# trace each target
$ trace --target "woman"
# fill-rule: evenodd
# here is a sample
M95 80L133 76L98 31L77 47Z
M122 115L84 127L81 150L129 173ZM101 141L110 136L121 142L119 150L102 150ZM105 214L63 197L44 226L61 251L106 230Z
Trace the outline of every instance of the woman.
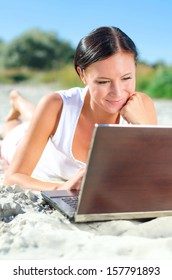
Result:
M152 100L146 94L135 91L135 76L137 56L136 46L130 38L118 28L114 27L101 27L94 30L80 41L77 48L74 61L76 70L86 88L75 88L60 91L50 94L42 99L35 110L32 104L22 98L18 92L13 91L10 96L11 105L12 109L6 120L4 128L4 134L5 138L2 147L2 155L9 160L10 166L6 174L4 181L4 185L17 184L26 189L39 190L66 189L79 189L80 185L85 169L91 139L95 123L120 124L157 124L157 119L155 109ZM32 120L19 125L19 116L23 117L25 121ZM52 181L55 177L56 182Z

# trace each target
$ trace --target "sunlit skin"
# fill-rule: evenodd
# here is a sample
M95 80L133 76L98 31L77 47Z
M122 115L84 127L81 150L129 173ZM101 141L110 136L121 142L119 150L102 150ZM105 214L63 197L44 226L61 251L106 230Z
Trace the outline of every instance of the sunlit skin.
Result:
M72 148L72 152L75 159L85 162L87 162L89 148L95 123L119 123L119 117L120 115L127 120L128 123L135 124L157 124L156 114L152 100L146 94L139 92L135 92L135 75L136 69L134 57L131 53L119 52L104 60L96 62L89 66L83 71L78 67L78 72L84 84L88 86L88 91L86 95L81 113L74 134ZM11 164L4 180L4 185L13 184L17 184L26 189L40 190L61 189L79 189L81 181L84 175L85 169L79 170L71 179L64 183L60 183L44 182L31 177L31 175L43 151L48 140L56 131L60 118L63 105L61 97L56 92L44 97L38 105L30 124L27 134L17 151ZM17 110L19 103L21 98L16 98L13 102L13 111Z

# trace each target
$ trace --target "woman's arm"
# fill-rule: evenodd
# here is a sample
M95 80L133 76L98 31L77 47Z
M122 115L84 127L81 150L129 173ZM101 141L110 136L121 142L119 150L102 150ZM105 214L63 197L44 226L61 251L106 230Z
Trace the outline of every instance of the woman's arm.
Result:
M30 177L34 169L40 158L50 136L53 135L57 128L61 113L62 107L62 100L60 95L56 94L51 94L43 98L38 105L35 112L26 135L16 152L11 164L5 176L4 183L6 185L17 184L26 189L41 190L51 189L55 189L63 185L59 184L41 181Z
M152 100L149 96L143 93L139 92L135 92L135 93L131 95L124 107L121 109L120 113L127 122L133 124L153 125L156 125L157 123L157 116L153 101Z

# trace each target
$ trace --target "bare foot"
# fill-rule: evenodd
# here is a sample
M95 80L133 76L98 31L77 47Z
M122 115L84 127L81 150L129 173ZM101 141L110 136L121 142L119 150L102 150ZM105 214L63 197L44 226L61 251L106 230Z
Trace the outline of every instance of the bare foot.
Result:
M19 96L20 98L20 95L18 91L14 90L12 90L9 95L10 102L11 106L10 112L8 114L5 119L6 122L12 120L17 120L19 118L20 114L20 113L16 108L16 102L18 98Z

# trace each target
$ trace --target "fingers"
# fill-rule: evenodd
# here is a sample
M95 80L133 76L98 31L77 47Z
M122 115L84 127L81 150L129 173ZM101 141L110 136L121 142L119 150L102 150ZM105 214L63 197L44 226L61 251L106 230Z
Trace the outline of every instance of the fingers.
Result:
M147 118L146 114L145 107L141 94L138 93L138 92L134 92L129 98L127 102L120 111L120 113L125 120L129 123L136 124L141 124L147 122L146 118Z
M76 176L75 180L76 180L74 184L74 185L71 186L71 189L80 190L81 184L83 179L84 173L85 175L86 168L84 167L80 169L79 170L76 174Z
M86 168L84 167L82 168L80 168L73 177L63 184L63 186L62 186L58 189L65 190L80 190L81 185L83 177L85 173Z

